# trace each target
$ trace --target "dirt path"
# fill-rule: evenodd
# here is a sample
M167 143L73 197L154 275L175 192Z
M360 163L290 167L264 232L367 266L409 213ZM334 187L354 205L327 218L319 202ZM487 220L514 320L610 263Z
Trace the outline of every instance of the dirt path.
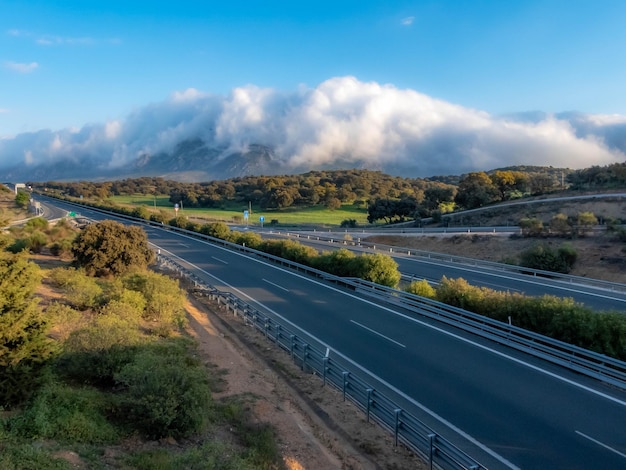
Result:
M359 469L426 469L425 465L403 446L393 446L392 436L374 424L366 422L364 413L350 403L343 401L341 394L330 386L324 387L319 377L303 373L291 360L288 354L267 340L253 328L246 325L230 312L201 296L191 295L187 308L190 321L189 332L196 338L207 361L226 371L226 389L215 397L246 394L254 396L253 413L260 422L268 422L276 429L283 458L289 470Z

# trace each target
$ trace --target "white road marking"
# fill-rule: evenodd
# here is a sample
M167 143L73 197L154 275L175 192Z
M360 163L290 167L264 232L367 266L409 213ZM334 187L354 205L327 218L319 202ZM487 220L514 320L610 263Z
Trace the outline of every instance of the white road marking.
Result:
M179 246L180 245L184 247L189 248L189 245L182 243L179 242Z
M279 285L268 280L263 278L262 280L267 283L272 285L280 289L281 289L286 292L290 292L289 290Z
M576 430L575 433L581 436L602 447L620 456L621 457L626 459L626 454L623 453L587 435L581 432Z
M525 278L521 278L504 275L493 271L486 271L473 269L454 263L454 268L460 270L483 274L488 276L497 277L505 279L553 288L553 289L567 291L592 296L605 298L611 300L622 302L626 302L626 299L622 298L609 296L605 293L599 293L567 287L564 283L556 285L557 284L546 284L546 283ZM429 264L441 267L443 264L429 261L423 259L403 257L404 260L421 263ZM589 285L589 289L599 289ZM537 276L535 279L539 279Z
M398 342L380 333L362 324L353 320L349 320L351 322L362 328L383 338L391 342L404 348L406 348L407 347L403 344Z
M227 265L228 264L229 264L228 262L214 256L211 256L212 259L217 260L217 261Z
M521 469L473 437L422 404L418 402L394 386L338 351L335 351L335 354L376 380L415 406L431 416L457 434L512 470L521 470ZM272 309L252 297L239 289L173 253L168 251L169 254L193 267L199 271L221 283L274 315L286 323L299 330L298 326ZM223 247L210 244L213 246L224 251L253 260L265 265L314 283L384 309L394 313L392 310L380 306L327 285L263 261L254 259L241 253L234 252ZM320 339L309 333L305 333L320 344L330 350L330 346ZM199 240L195 240L208 244Z

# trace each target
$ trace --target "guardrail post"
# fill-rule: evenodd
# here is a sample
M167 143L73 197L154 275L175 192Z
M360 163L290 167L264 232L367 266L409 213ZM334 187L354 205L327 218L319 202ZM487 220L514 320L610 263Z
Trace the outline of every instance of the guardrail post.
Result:
M324 357L323 360L323 384L325 387L326 383L326 377L328 366L328 357Z
M372 402L371 396L372 396L373 389L369 388L365 391L367 392L367 397L366 420L369 424L370 411Z
M397 448L398 443L398 439L400 424L400 415L402 411L400 408L394 410L395 419L394 428L394 446L396 446Z
M433 469L433 465L434 445L434 441L436 437L436 434L430 434L428 435L429 443L429 469L431 470Z
M293 361L294 359L295 340L295 335L291 334L293 335L290 335L290 354L292 358Z
M343 401L345 401L346 397L346 391L347 387L348 379L349 372L345 372L345 371L342 373L343 377L343 385L342 389L343 395Z
M305 343L303 346L302 368L302 371L306 372L306 359L308 352L308 344Z

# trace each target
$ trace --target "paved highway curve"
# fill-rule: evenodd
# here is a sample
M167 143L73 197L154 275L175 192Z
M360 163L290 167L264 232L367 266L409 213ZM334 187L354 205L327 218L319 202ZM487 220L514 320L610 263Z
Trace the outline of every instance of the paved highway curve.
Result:
M275 265L195 239L157 228L146 228L150 241L162 250L189 262L212 284L223 290L231 290L264 311L281 317L307 331L330 349L330 354L342 354L371 372L383 383L399 392L404 407L489 468L560 469L609 469L626 468L626 394L567 372L559 368L422 318L410 312L355 296L351 292ZM82 209L82 213L98 220L104 216Z

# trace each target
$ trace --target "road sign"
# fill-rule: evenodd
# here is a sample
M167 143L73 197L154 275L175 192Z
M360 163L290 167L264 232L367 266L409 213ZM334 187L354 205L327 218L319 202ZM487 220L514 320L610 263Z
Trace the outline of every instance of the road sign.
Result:
M249 212L248 210L244 210L243 215L244 219L247 220L248 220L249 216Z
M177 203L175 203L174 207L176 214L179 209L179 204Z
M264 216L260 216L259 219L262 224L264 222L265 218Z

